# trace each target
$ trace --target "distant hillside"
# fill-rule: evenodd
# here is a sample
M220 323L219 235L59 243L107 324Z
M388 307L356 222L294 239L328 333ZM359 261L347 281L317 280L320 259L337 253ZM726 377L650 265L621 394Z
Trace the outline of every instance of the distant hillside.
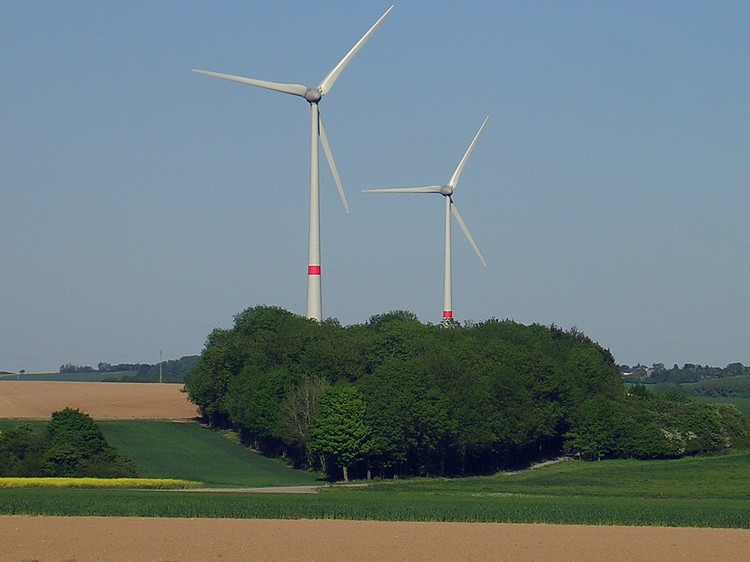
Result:
M21 372L16 374L5 372L0 373L0 380L49 381L72 382L159 382L161 366L161 381L172 383L182 383L189 372L198 364L201 357L197 356L185 356L177 360L168 360L161 363L153 364L138 363L134 364L111 364L104 362L99 363L96 369L90 366L81 366L70 364L62 365L58 373L31 373Z
M718 367L703 366L699 364L686 364L681 367L675 364L670 370L660 363L655 364L651 367L646 367L640 364L633 367L621 364L618 368L625 382L629 383L650 385L651 390L658 392L678 392L693 396L726 397L750 397L750 367L737 362L722 368Z

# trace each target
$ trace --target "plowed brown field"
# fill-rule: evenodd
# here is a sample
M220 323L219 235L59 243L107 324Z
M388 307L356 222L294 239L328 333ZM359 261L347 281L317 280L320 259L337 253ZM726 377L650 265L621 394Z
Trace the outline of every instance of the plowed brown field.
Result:
M302 561L497 561L640 561L677 562L718 560L725 561L746 560L750 549L750 531L713 529L435 523L405 523L314 520L284 521L251 520L43 517L0 517L0 561L77 561L258 561L265 560Z
M195 418L198 414L197 407L189 402L186 394L182 392L183 384L83 382L44 382L22 381L0 381L0 418L29 419L49 419L52 412L68 407L76 408L98 420L127 419L168 419L181 420Z
M490 561L649 561L668 562L745 560L750 552L750 530L536 525L372 522L320 520L280 521L250 520L0 516L0 561L61 561L72 562L101 561L243 561L266 560L303 561ZM80 409L97 419L187 419L197 416L196 408L188 402L181 385L0 381L0 418L47 419L52 411L68 406Z

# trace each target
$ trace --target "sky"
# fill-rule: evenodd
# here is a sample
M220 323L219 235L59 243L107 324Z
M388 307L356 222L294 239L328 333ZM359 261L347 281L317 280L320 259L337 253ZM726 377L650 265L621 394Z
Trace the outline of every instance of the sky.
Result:
M402 0L336 82L319 106L352 212L346 216L321 153L323 314L350 326L391 310L409 310L424 322L439 323L442 315L443 199L436 195L362 194L363 189L446 183L484 118L491 118L465 169L453 198L488 264L484 268L454 222L453 311L458 322L503 319L578 329L611 351L620 364L749 364L750 258L747 239L750 202L750 2L704 2L518 1L431 2ZM234 315L255 305L270 305L305 314L309 188L309 110L303 99L191 73L194 68L315 86L389 6L389 2L91 1L58 2L7 0L0 9L0 370L56 371L60 365L160 361L200 353L211 329L231 327Z

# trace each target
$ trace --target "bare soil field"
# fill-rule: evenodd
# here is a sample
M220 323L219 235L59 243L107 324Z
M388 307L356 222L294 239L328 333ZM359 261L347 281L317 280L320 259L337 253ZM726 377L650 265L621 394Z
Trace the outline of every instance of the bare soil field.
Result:
M45 517L0 516L0 561L206 561L282 560L287 561L455 561L603 561L677 561L744 560L750 550L750 530L483 524L406 523L311 520L283 521L254 520Z
M0 381L0 418L23 419L49 419L51 413L67 407L76 408L99 420L130 419L162 419L183 420L198 417L197 407L189 402L186 394L182 392L183 384L74 382Z

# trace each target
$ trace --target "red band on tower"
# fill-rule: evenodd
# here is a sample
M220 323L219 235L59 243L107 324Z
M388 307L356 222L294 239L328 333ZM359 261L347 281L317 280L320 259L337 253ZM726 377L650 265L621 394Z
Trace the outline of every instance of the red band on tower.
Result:
M309 265L308 268L308 276L320 276L321 274L321 266L319 265Z
M443 318L453 318L453 315L452 311L448 310L444 311L443 312Z

